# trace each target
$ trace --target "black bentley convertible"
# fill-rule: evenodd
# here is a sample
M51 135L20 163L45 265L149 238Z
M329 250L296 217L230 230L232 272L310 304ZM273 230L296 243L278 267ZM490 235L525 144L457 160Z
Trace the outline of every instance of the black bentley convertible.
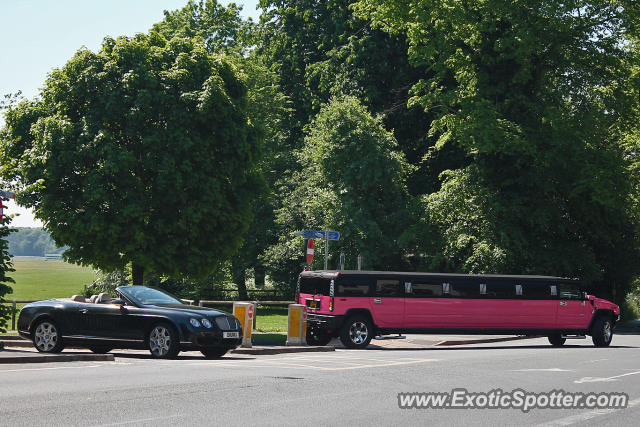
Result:
M234 316L218 311L202 307L186 305L176 298L160 290L142 286L123 286L116 289L117 299L105 293L87 299L78 295L69 298L47 300L28 304L21 310L18 321L18 328L20 335L33 341L38 351L51 353L60 352L67 345L86 347L94 352L103 353L115 348L148 349L155 358L173 358L182 350L199 350L207 357L220 357L240 344L242 339L241 325Z

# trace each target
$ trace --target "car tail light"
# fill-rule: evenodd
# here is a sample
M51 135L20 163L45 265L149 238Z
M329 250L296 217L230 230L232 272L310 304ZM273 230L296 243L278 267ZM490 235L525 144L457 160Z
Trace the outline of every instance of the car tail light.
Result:
M332 296L329 301L329 311L333 312L332 311L334 310L334 299Z

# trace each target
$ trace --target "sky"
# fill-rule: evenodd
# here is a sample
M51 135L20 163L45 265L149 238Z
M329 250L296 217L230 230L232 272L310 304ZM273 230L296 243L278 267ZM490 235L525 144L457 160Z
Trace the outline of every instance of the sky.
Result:
M0 96L21 91L24 98L36 97L50 71L63 65L81 46L96 51L105 36L132 35L147 31L155 23L163 19L163 11L179 9L186 5L186 0L0 0L0 16L2 20L0 27ZM38 227L42 225L29 210L18 206L13 201L5 202L5 214L18 214L10 225L16 227ZM245 5L241 15L257 20L259 13L256 9L257 0L235 0L236 5ZM217 0L225 6L230 0ZM0 126L5 122L0 116Z

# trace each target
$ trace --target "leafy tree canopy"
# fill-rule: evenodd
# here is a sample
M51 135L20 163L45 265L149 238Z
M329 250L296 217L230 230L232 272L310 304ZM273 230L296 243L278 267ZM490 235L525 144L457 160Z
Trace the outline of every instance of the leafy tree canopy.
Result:
M15 282L6 274L15 270L13 270L9 253L8 252L8 246L7 237L13 230L9 228L10 218L4 216L0 221L0 303L4 301L3 297L12 292L12 288L7 284ZM0 334L6 332L6 326L11 314L12 307L10 305L0 304Z
M198 40L175 37L168 41L156 32L131 38L105 39L101 50L97 53L82 49L64 66L50 74L39 98L10 107L6 113L6 125L0 137L1 173L8 182L18 182L20 201L33 209L57 243L71 247L64 254L70 261L112 270L132 261L134 282L141 282L141 269L151 269L159 274L205 276L236 250L251 218L252 200L262 189L262 180L256 168L259 150L257 136L246 115L246 89L241 75L224 57L210 55Z

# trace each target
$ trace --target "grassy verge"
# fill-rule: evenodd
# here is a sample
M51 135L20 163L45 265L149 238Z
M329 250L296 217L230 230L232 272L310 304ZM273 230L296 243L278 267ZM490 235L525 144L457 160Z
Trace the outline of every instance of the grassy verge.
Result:
M260 332L287 332L288 314L287 307L261 306L259 304L256 319L256 326L255 331ZM208 307L228 313L232 313L232 305L227 305L225 306L206 306Z

